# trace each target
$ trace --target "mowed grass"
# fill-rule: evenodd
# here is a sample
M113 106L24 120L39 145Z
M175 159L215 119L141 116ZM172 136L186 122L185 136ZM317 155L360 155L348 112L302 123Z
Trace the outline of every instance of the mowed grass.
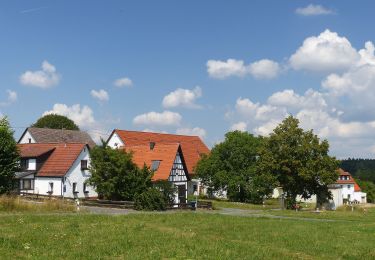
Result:
M201 212L174 212L172 213L140 213L117 216L69 213L51 214L32 213L0 214L0 259L7 259L33 258L40 259L119 259L245 259L375 259L375 219L371 220L366 217L364 221L360 216L357 220L316 221L289 219L279 219L248 217L226 216Z

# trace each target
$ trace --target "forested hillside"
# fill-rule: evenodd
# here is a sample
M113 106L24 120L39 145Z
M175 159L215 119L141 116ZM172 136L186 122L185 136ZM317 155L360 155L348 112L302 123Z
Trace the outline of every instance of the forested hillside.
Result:
M353 177L363 180L375 182L375 159L355 159L349 158L349 159L341 161L340 167L346 171L347 171L353 175Z

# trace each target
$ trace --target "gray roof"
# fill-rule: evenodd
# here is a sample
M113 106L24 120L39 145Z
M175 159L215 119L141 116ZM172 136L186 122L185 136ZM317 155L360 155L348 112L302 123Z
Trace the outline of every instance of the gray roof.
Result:
M21 140L23 136L28 130L34 139L36 143L83 143L88 144L91 148L95 146L95 143L88 133L82 131L72 130L66 130L54 129L42 128L28 127L20 139Z

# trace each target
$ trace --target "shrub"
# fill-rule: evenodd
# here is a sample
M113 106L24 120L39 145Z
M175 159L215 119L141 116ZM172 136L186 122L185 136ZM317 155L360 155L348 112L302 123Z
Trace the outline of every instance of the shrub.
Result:
M149 211L156 210L166 210L167 204L168 204L166 199L164 195L161 191L156 188L149 188L149 189L145 191L142 193L136 195L134 201L134 206L136 210L151 210Z
M162 193L165 199L168 204L173 204L175 199L175 197L177 190L176 186L168 180L159 180L155 182L153 186Z

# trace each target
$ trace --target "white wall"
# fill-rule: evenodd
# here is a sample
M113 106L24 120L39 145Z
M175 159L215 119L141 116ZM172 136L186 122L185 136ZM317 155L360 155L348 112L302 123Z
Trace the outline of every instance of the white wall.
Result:
M354 192L353 198L355 198L353 199L360 203L367 203L367 194L363 192Z
M350 194L350 201L354 201L354 184L343 184L339 184L343 186L342 187L341 190L342 188L343 199L348 199ZM348 185L351 187L349 188L348 189Z
M66 190L63 197L75 198L74 197L82 198L89 197L96 197L97 194L92 186L87 185L87 189L88 193L84 193L83 188L83 184L91 177L91 173L87 170L81 170L81 160L88 160L88 166L90 165L90 161L89 152L87 148L82 151L68 172L65 176L65 180ZM73 183L77 183L77 189L78 193L74 194L73 191Z
M28 167L27 170L36 170L36 159L28 159L28 165L27 163Z
M110 138L107 143L108 146L114 149L119 147L124 146L124 144L122 140L120 138L117 133L114 133ZM116 145L117 143L117 147Z
M19 142L20 144L24 144L29 143L29 138L31 139L31 143L36 143L36 142L29 132L28 130Z
M57 177L35 177L34 188L34 193L37 194L46 195L50 195L48 192L49 190L49 183L53 182L53 192L51 195L53 196L61 196L62 194L61 178Z

